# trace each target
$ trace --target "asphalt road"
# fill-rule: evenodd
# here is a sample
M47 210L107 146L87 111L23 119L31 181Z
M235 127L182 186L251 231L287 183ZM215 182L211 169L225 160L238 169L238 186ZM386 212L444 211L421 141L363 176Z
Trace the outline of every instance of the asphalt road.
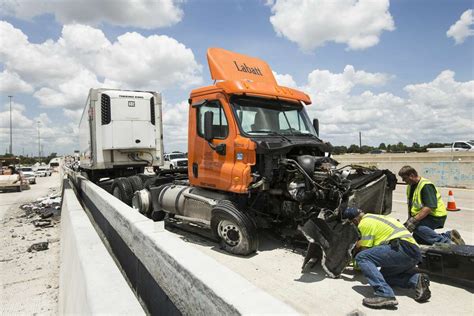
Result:
M355 311L367 315L377 315L394 314L389 310L373 310L365 307L360 303L364 297L372 295L372 290L361 273L348 267L340 279L329 279L319 265L304 274L300 273L303 258L300 251L286 247L280 242L268 236L263 236L257 255L243 258L230 255L221 251L216 244L198 236L180 231L173 232L201 251L227 266L270 294L290 305L303 314L334 315L345 315ZM474 300L473 291L442 280L431 281L432 298L428 303L420 304L413 300L414 290L395 289L399 304L397 313L407 315L420 314L431 315L472 315L474 310ZM463 209L459 212L451 212L446 223L447 228L455 228L459 230L466 241L472 245L474 241L474 190L454 189L455 199L458 207ZM407 209L405 203L405 185L398 185L393 198L393 216L405 221L407 214ZM447 189L441 189L443 198L447 201Z
M58 191L60 184L60 177L57 172L50 177L37 178L37 184L32 184L30 189L19 192L0 192L0 315L57 315L57 309L59 281L60 226L59 219L55 219L53 227L43 228L36 228L31 221L40 216L26 217L25 211L21 209L20 205L34 201L38 198L48 196L53 190ZM28 252L27 250L33 243L48 242L48 249L40 252Z
M16 205L20 205L24 203L33 201L39 197L45 196L48 194L51 187L59 187L59 173L53 173L53 175L49 177L37 177L37 184L30 184L30 189L25 189L21 192L4 191L0 191L0 221L4 219L5 215L10 208Z

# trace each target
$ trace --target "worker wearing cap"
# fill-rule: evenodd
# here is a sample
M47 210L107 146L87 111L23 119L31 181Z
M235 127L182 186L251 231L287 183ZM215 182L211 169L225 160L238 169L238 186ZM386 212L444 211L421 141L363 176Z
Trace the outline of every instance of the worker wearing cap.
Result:
M410 166L403 166L400 170L398 174L407 185L406 191L409 215L408 219L404 224L413 235L416 241L421 244L432 245L435 243L446 243L465 244L457 230L453 230L439 234L433 229L443 228L447 217L447 213L445 205L441 198L441 195L432 182L427 179L420 177L415 169Z
M421 260L421 253L418 245L410 233L402 224L392 217L382 215L366 214L356 208L347 208L343 213L343 217L352 221L358 228L360 237L353 252L357 264L373 289L375 296L362 299L364 305L373 308L392 308L399 304L390 285L399 287L415 289L415 302L425 302L432 296L429 287L429 279L426 274L418 273L414 269Z

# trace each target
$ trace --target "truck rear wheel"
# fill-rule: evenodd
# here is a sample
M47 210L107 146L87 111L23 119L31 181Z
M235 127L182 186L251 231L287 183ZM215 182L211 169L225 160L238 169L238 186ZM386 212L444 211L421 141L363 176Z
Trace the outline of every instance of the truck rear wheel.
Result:
M118 177L120 178L117 178L113 181L111 189L111 193L117 198L128 205L131 205L133 195L133 191L132 186L128 180L129 179L122 177Z
M132 176L127 178L130 183L132 187L133 192L139 191L143 189L144 187L142 179L138 176Z
M256 251L258 247L258 238L257 229L253 221L244 213L238 210L234 203L227 201L219 201L212 211L211 224L212 231L216 238L220 240L221 248L232 254L241 255L248 255Z

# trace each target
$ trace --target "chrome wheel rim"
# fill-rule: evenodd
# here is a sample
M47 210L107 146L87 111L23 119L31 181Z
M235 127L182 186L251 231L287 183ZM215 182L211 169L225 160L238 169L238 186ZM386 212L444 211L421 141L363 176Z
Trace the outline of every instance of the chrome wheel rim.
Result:
M236 246L240 241L241 237L240 238L241 234L239 227L230 221L224 220L220 222L219 221L218 229L218 233L221 238L228 244L232 246Z

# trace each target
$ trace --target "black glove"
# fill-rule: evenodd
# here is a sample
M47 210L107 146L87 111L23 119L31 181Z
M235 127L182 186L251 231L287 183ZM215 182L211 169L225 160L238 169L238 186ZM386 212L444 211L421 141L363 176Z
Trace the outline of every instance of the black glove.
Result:
M415 229L418 224L418 222L414 217L410 217L404 224L404 225L411 234Z

